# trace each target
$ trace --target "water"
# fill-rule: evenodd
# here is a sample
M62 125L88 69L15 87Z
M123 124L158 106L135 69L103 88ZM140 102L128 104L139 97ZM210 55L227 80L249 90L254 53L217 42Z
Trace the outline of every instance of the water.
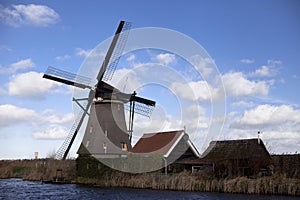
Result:
M91 199L112 200L110 199L123 200L131 199L136 200L144 199L153 200L161 200L159 199L168 200L206 200L236 200L240 199L253 200L280 200L297 199L292 197L274 196L243 195L235 194L212 193L190 192L164 191L134 189L112 188L100 188L89 186L84 186L72 184L59 185L55 184L44 184L37 182L22 181L21 179L0 179L0 199L39 199L78 199L82 200Z

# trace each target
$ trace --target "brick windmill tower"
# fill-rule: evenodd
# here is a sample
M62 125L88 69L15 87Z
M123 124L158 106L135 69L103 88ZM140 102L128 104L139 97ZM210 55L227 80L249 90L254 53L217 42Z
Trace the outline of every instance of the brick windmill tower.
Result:
M66 159L74 141L83 123L84 119L88 116L87 126L85 128L83 139L77 153L80 155L92 155L98 157L110 157L119 156L126 153L132 149L131 142L133 128L134 112L144 115L150 116L155 105L154 101L138 97L135 91L131 94L124 93L104 81L110 80L113 75L125 44L130 28L130 22L121 21L113 38L102 65L99 69L97 77L97 83L94 87L89 85L90 79L86 77L66 72L49 66L43 77L44 78L59 82L76 87L90 90L87 98L73 99L81 109L81 113L75 121L71 129L69 134L56 154L56 159ZM129 120L128 127L126 126L124 104L129 104Z

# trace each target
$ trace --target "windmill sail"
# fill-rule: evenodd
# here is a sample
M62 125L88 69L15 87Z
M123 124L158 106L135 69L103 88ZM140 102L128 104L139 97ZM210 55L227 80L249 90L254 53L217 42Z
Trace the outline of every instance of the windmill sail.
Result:
M111 57L107 68L104 74L103 79L103 80L107 81L112 79L112 75L113 76L115 71L121 55L124 49L129 33L131 25L131 23L129 22L124 22L123 29L122 27L122 31L119 35L119 37L113 53Z
M114 57L119 58L122 52L121 50L123 50L125 42L126 42L129 28L130 28L130 23L123 21L121 21L118 27L111 44L108 50L97 77L97 80L100 82L103 78L106 71L109 63L111 60L111 58L117 45L120 35L122 35L122 37L125 36L126 40L122 42L119 43L120 45L119 49ZM125 34L124 35L120 33L122 32L124 27L125 27ZM116 66L117 62L111 66ZM118 62L119 59L117 59Z
M94 95L94 92L91 90L89 94L89 97L82 107L85 107L85 110L81 109L71 129L68 135L63 144L59 149L56 156L58 160L59 159L66 159L67 156L75 139L80 128L89 109L92 102L92 99Z
M149 117L151 116L154 109L154 106L146 105L141 103L135 102L134 108L134 112L145 117L151 118ZM130 103L127 103L126 105L125 103L125 107L127 111L130 111Z
M53 67L49 66L46 71L42 78L44 78L52 80L63 83L69 85L73 85L73 86L85 89L86 88L90 88L91 90L91 86L89 86L91 80L90 78L75 74L58 69Z
M65 159L69 151L67 151L71 143L72 139L73 137L74 139L74 135L77 134L78 130L78 126L84 112L85 111L81 110L80 111L75 120L70 130L68 135L64 141L61 147L60 147L56 153L56 159ZM85 104L84 106L86 106Z
M154 106L148 105L141 103L136 102L135 104L135 108L134 109L135 113L139 114L146 117L150 118L151 115L154 109Z

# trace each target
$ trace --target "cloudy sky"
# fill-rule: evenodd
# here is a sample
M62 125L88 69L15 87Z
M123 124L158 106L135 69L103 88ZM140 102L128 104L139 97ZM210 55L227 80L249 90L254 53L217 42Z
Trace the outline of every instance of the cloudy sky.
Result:
M271 153L293 153L300 151L300 98L299 94L300 76L300 4L297 0L229 1L148 1L62 1L55 0L35 1L11 1L0 2L0 159L32 158L37 150L42 158L53 154L62 143L72 125L77 108L72 102L72 97L79 95L70 87L40 78L49 65L75 73L86 75L85 63L92 50L102 42L112 36L120 20L132 21L132 29L147 27L160 27L174 30L192 39L206 50L210 56L197 63L189 62L175 53L158 49L150 49L128 52L121 57L118 67L110 83L127 92L137 90L138 94L157 101L157 106L151 118L136 117L134 142L142 133L186 128L197 147L201 149L212 121L223 121L213 117L213 98L220 97L220 89L207 81L205 77L211 73L209 65L216 65L226 94L224 121L224 125L220 133L216 133L209 139L237 139L257 137L258 130L262 132L261 137ZM106 52L99 52L99 63ZM144 84L146 79L154 84Z

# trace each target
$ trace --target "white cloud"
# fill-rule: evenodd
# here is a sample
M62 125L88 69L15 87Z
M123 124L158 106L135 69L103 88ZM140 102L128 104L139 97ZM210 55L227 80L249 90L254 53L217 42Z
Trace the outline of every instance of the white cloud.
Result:
M285 84L285 80L286 79L282 78L280 80L279 78L279 82L282 84Z
M249 64L256 62L255 61L254 59L243 59L239 61L242 63Z
M199 100L200 101L206 101L204 102L210 101L215 90L210 87L209 86L206 81L200 81L196 82L182 83L175 82L171 84L170 89L176 93L176 94L185 99L193 101Z
M49 126L46 130L43 131L39 131L35 132L32 134L35 139L63 139L67 137L68 133L66 129L62 126L58 125L51 125L53 126Z
M108 83L114 86L118 89L123 92L131 93L136 90L143 85L139 77L136 73L137 71L129 69L122 68L115 71L114 75L110 81L108 81Z
M167 65L176 61L176 58L174 54L164 53L160 54L159 53L156 57L157 61L162 64Z
M45 79L42 78L43 74L42 73L32 72L26 72L28 73L24 73L13 76L12 80L9 82L8 87L8 91L9 95L14 96L21 98L23 98L44 99L47 93L53 89L61 84L56 82Z
M249 75L247 76L254 77L273 77L277 75L279 71L279 65L280 65L283 63L279 60L268 60L266 65L261 66L260 68L255 70L255 72L249 73Z
M260 95L266 95L269 93L270 87L274 82L273 80L267 81L254 81L248 80L244 74L240 72L231 72L223 75L222 78L223 82L226 93L227 96L232 97L244 97ZM221 95L222 87L214 88L205 81L198 81L196 82L192 81L187 83L181 83L175 82L171 84L170 88L182 97L186 99L194 101L197 100L204 102L207 102L211 100L218 100Z
M255 71L255 72L249 74L249 76L254 77L271 77L275 76L278 72L279 71L275 68L271 66L264 66L266 65L263 66Z
M42 5L37 5L33 4L25 5L20 4L18 5L12 5L12 8L6 7L5 9L1 4L0 7L0 20L7 24L14 27L19 27L23 25L32 25L41 27L45 27L56 23L59 19L59 15L52 9L46 6Z
M300 136L300 129L299 125L295 126L285 125L281 123L281 125L267 128L269 127L264 127L260 130L261 132L260 137L264 143L270 153L282 154L283 153L293 153L298 150L300 149L300 142L299 144ZM257 138L257 131L259 130L257 127L250 129L229 129L229 133L225 135L226 139L244 139Z
M68 113L64 115L58 115L52 110L44 110L46 111L42 112L40 116L37 116L38 120L35 122L38 124L68 124L74 121L74 114L72 113Z
M58 139L65 138L68 132L65 129L65 127L69 127L74 120L74 116L73 113L68 113L63 115L55 113L53 110L46 110L40 113L39 113L34 110L13 105L9 104L0 105L0 128L13 127L19 126L17 125L21 123L26 123L28 127L30 127L33 129L38 130L33 132L32 136L37 139Z
M212 72L215 67L215 63L214 60L209 57L203 58L202 56L196 55L194 56L192 56L189 61L193 64L195 68L201 72L201 74L203 77L204 78L208 77Z
M7 91L1 87L0 88L0 95L3 95L7 93Z
M23 70L35 67L35 65L29 57L28 59L24 59L12 64L8 67L5 67L0 65L0 74L9 74L17 72L19 70Z
M282 61L273 59L269 59L267 62L268 66L270 66L281 65L282 63Z
M33 110L25 108L23 108L8 104L3 104L5 105L0 105L0 128L1 128L13 125L15 126L16 125L23 122L27 122L29 121L36 116L36 112Z
M158 103L155 108L150 119L139 115L135 115L134 131L133 138L133 144L141 137L143 133L150 133L184 129L184 125L186 127L187 131L191 137L195 139L198 134L199 136L199 129L205 129L206 131L209 124L209 120L204 116L205 112L204 108L203 108L198 105L192 105L186 108L187 110L183 111L188 116L175 116L168 114L166 109Z
M135 56L136 55L133 54L129 55L126 59L127 62L134 62L135 58Z
M293 75L292 76L293 79L297 79L298 81L299 77L299 76L295 74Z
M12 50L12 48L6 45L2 45L4 44L0 45L0 53L5 52L11 52ZM0 12L1 10L1 4L0 6Z
M55 57L56 60L61 61L67 60L71 58L69 55L62 55L64 56L59 56Z
M91 49L86 50L81 48L77 48L75 49L76 51L76 55L82 57L88 57L89 55L92 51Z
M273 127L274 128L281 126L287 127L291 125L300 124L300 110L296 110L291 106L287 105L275 106L266 104L264 105L260 105L251 110L247 110L244 112L242 117L236 119L230 126L232 128L242 129L261 128Z
M207 130L209 126L210 123L208 118L207 118L205 113L206 111L204 108L196 104L191 104L189 107L188 106L184 112L183 120L182 124L184 124L189 132L191 137L196 137L194 136L200 133L198 133L199 129L203 129Z
M252 96L259 95L267 95L269 92L270 87L273 83L273 81L252 81L248 80L244 74L240 72L230 72L228 73L223 75L222 77L224 85L226 92L227 95L234 97Z
M247 102L249 101L236 101L238 102L234 102L230 105L234 108L241 108L242 107L246 108L249 107L247 108L252 107L255 105L252 101Z

